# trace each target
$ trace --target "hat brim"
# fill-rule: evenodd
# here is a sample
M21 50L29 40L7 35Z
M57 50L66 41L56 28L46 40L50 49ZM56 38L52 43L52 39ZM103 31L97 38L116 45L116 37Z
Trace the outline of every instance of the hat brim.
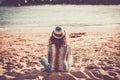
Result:
M59 39L63 38L66 34L66 32L65 31L57 32L57 33L54 31L53 30L52 36L57 39ZM57 34L62 34L62 35L58 37L59 36L54 35L56 34L59 35Z

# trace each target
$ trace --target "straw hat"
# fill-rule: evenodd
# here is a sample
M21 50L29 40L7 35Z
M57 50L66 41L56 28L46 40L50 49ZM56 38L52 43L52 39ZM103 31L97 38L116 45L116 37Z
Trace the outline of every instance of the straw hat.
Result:
M58 26L54 29L56 30L53 30L52 35L54 38L59 39L63 38L66 34L67 33L63 30L62 29L62 28Z

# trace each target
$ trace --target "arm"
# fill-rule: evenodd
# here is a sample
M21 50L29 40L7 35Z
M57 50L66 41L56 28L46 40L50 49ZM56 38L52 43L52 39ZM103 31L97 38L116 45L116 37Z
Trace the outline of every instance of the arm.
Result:
M50 63L50 57L51 59L50 54L50 50L48 45L48 63Z
M52 61L52 45L50 43L48 46L48 63L51 63Z
M66 61L69 67L73 64L73 58L71 54L71 47L69 47L67 48Z
M67 47L66 56L66 61L68 61L71 54L71 48L69 47Z

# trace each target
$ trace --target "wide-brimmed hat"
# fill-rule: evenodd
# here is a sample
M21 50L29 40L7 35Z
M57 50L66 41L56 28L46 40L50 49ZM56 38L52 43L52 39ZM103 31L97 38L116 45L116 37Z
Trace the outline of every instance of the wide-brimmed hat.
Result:
M61 39L61 38L65 37L66 33L64 29L63 31L62 28L58 26L54 29L56 30L53 30L52 35L53 37L57 39Z

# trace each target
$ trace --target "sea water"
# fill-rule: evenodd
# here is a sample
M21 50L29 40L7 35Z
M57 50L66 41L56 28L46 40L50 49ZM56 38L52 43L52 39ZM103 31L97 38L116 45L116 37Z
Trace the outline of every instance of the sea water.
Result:
M37 6L30 6L12 7L0 7L0 30L7 29L15 29L13 28L20 29L39 28L43 29L44 28L51 28L56 26L71 27L73 28L71 29L76 29L82 27L88 27L86 28L95 27L109 27L107 28L114 27L120 27L120 5L93 5L95 6L91 5L41 5Z

